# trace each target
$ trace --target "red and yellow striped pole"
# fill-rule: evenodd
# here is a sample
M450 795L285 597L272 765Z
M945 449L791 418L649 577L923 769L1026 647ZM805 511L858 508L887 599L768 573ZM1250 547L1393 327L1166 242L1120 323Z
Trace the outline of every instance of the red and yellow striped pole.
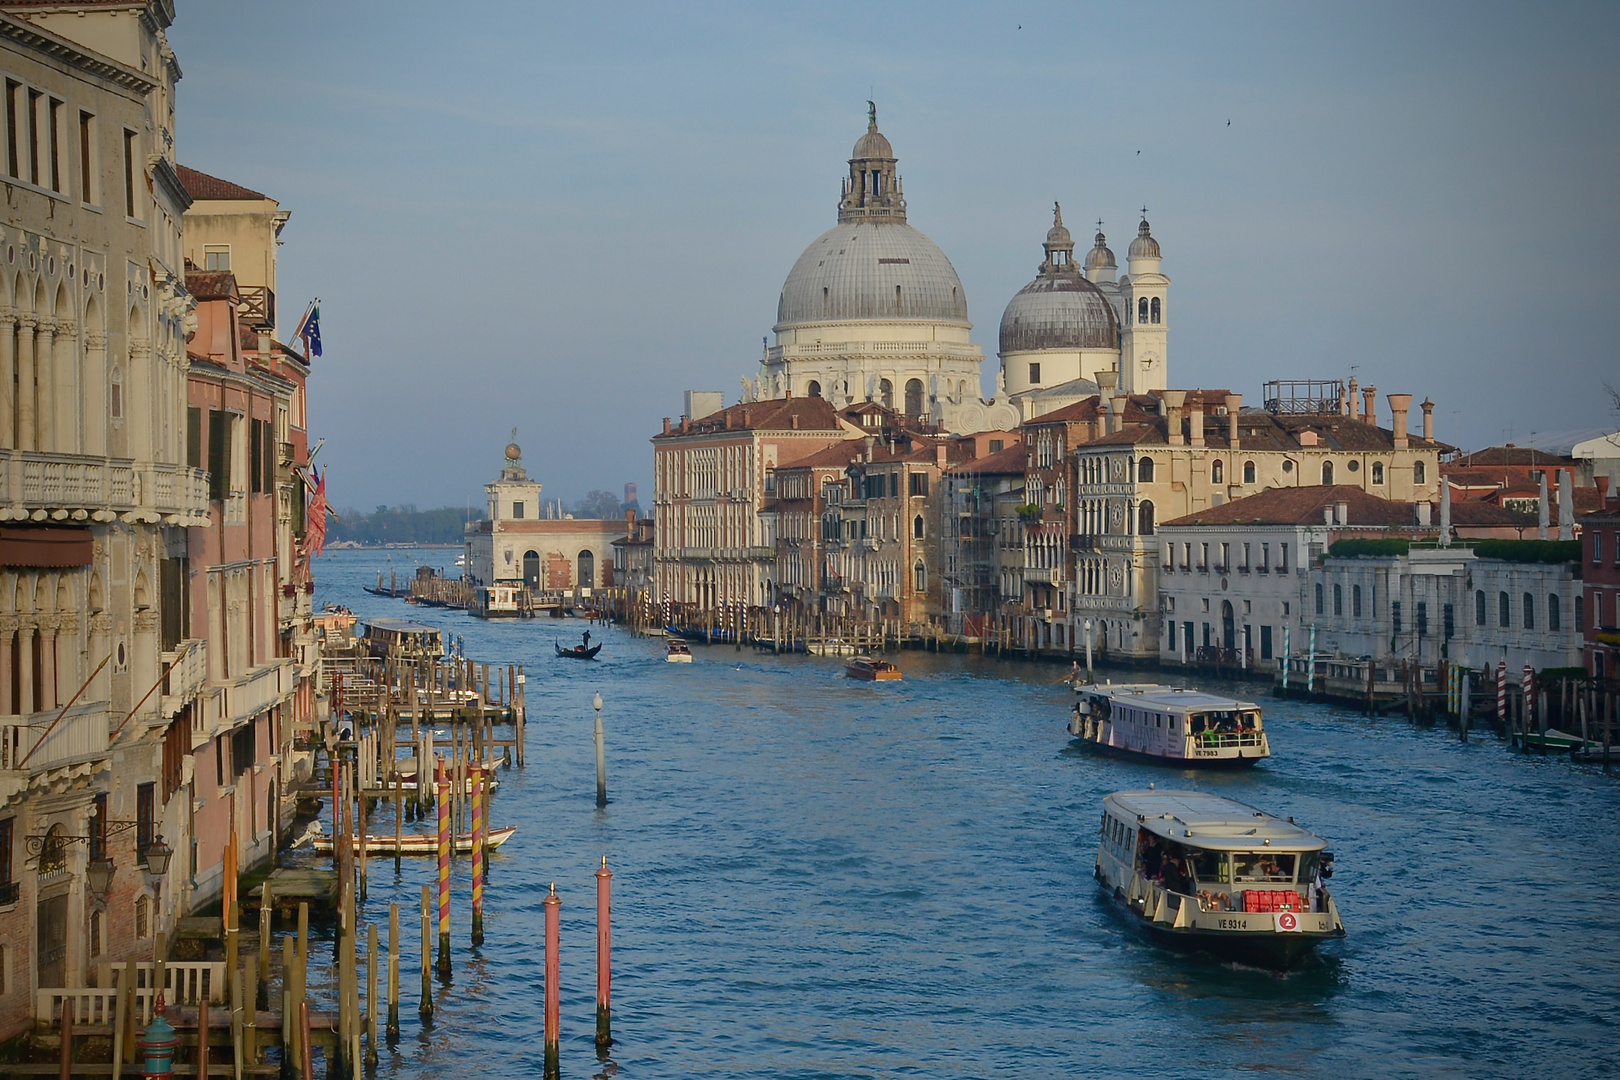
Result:
M560 1080L560 978L559 933L560 900L556 894L554 881L550 893L543 901L545 928L545 992L543 1077L547 1080Z
M472 916L471 942L475 946L482 945L484 939L483 926L483 901L485 852L484 793L484 777L482 765L474 763L469 766L469 780L471 784L472 864L471 874Z
M441 977L448 977L451 971L450 950L450 865L451 853L450 802L445 764L441 756L435 762L437 781L436 793L438 832L438 915L439 948L438 967Z

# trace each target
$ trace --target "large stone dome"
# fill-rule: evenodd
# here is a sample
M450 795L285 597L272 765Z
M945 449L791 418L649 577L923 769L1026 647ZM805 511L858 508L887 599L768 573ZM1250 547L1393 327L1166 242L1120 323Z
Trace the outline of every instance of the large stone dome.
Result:
M810 244L789 273L780 296L776 330L797 324L852 320L891 322L899 320L968 324L966 298L955 269L939 247L925 235L902 221L866 220L839 223Z
M1047 350L1102 349L1118 350L1119 346L1119 326L1113 307L1095 284L1075 273L1044 273L1015 294L1005 310L1000 325L1000 350L1002 354Z

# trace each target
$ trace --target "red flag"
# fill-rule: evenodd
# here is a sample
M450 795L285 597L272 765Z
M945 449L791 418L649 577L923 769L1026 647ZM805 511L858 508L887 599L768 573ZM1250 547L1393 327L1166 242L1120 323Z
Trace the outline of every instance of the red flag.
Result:
M305 552L314 556L319 556L323 549L326 536L326 518L328 510L325 491L326 481L324 472L316 472L317 482L310 496L306 517Z

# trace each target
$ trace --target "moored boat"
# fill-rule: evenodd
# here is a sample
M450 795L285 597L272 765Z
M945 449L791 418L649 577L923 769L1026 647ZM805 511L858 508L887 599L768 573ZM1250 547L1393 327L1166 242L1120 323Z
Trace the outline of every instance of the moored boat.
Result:
M674 639L667 642L667 649L666 662L673 663L692 663L692 655L689 647L684 640Z
M401 855L417 855L430 856L436 854L438 841L436 834L410 833L400 836L397 847ZM391 835L368 834L364 839L367 853L392 854L396 849L396 838ZM491 830L485 839L485 849L499 848L516 833L515 825ZM459 853L470 853L473 849L473 838L471 833L462 833L453 837L454 850ZM324 834L314 839L314 851L328 855L334 848L333 838Z
M846 676L868 681L898 681L902 679L902 672L892 662L864 655L859 655L850 658L845 665Z
M1106 752L1186 767L1246 767L1270 756L1268 739L1258 705L1194 690L1147 683L1080 685L1068 726L1069 734Z
M1140 790L1113 793L1105 797L1094 876L1134 923L1159 943L1185 952L1201 951L1242 963L1281 969L1294 967L1322 942L1346 936L1338 910L1324 883L1332 876L1333 857L1323 839L1293 823L1227 798L1197 792Z

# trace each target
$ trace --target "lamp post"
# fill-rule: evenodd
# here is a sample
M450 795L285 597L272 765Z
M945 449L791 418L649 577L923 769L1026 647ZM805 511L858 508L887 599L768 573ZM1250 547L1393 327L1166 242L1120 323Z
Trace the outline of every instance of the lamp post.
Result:
M599 808L607 806L607 791L604 736L601 711L604 702L598 691L593 697L592 704L595 711L594 734L596 761L596 804Z

